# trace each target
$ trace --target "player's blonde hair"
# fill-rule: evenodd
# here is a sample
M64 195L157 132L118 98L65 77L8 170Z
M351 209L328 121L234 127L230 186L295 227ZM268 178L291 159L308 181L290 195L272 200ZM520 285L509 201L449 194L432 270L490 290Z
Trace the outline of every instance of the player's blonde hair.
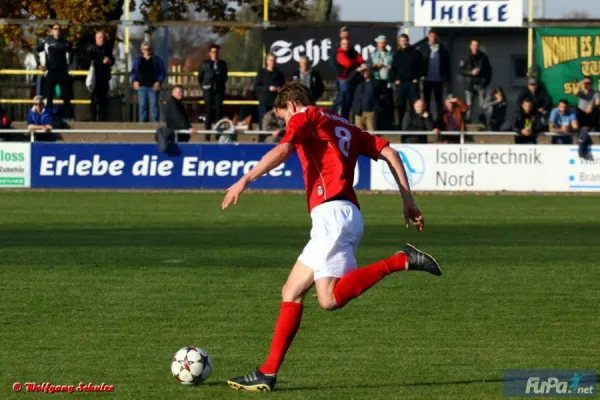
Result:
M291 102L303 106L308 106L313 104L312 96L308 88L299 82L289 82L284 84L281 90L280 90L274 103L274 108L284 109L287 108L287 102Z

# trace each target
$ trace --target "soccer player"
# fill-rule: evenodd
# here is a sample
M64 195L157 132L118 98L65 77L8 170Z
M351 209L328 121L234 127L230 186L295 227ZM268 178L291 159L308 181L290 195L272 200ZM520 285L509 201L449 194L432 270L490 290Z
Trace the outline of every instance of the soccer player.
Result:
M424 220L412 197L404 167L396 151L389 146L389 142L361 130L331 111L311 106L311 98L308 89L297 81L284 84L275 101L274 108L278 117L287 122L286 132L280 143L266 154L257 165L229 189L222 203L222 210L236 203L249 184L278 166L296 150L302 166L312 224L310 239L293 268L282 290L282 304L276 324L268 358L258 369L246 375L230 379L227 384L234 389L252 391L271 391L276 383L276 375L300 325L303 307L302 301L308 290L315 284L319 304L326 310L340 309L389 274L399 271L425 271L437 276L441 275L440 267L432 257L408 244L394 255L364 267L357 268L355 254L363 233L363 220L353 186L354 170L359 155L364 155L376 160L381 159L387 162L400 190L404 203L404 215L406 227L412 222L420 232L424 227Z

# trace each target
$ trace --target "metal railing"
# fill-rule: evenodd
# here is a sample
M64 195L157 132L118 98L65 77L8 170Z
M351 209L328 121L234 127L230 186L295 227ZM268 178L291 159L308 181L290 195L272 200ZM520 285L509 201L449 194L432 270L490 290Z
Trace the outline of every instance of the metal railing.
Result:
M156 132L156 129L58 129L49 131L41 130L32 131L27 129L0 129L0 134L29 134L31 142L35 142L35 134L51 133L68 134L82 133L103 134L108 134L112 133L119 134L152 134ZM469 132L449 131L440 132L442 136L460 136L460 144L465 144L465 137L470 136L517 136L516 132L503 132L481 131ZM273 131L259 130L236 130L232 129L222 130L216 130L195 130L195 134L202 135L206 134L229 135L272 135ZM381 136L402 136L406 135L419 136L436 136L433 132L411 131L374 131L370 134ZM563 136L565 135L549 132L539 133L539 136ZM175 134L191 134L190 130L175 130ZM600 132L590 132L589 135L595 137L600 137ZM164 125L156 124L157 128Z

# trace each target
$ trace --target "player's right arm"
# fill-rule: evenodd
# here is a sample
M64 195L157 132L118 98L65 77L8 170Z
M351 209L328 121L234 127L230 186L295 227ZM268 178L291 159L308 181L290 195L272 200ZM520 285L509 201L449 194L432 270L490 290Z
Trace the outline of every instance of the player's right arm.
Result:
M398 186L404 203L404 212L405 224L407 228L410 226L410 221L412 221L418 231L422 231L424 227L424 220L422 215L415 203L413 198L405 168L396 150L392 149L389 145L382 149L379 155L379 159L383 160L387 163Z
M414 201L404 166L397 152L389 146L389 142L383 139L370 134L359 129L355 129L353 137L359 137L359 153L374 160L384 160L388 165L400 190L401 195L404 203L404 217L406 226L410 227L411 220L419 232L424 229L424 220L419 210Z

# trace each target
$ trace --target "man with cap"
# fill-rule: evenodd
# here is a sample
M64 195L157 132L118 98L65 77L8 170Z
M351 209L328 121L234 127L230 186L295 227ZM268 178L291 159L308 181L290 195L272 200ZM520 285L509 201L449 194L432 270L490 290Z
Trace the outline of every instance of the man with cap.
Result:
M387 130L391 129L393 117L393 95L390 77L390 72L393 59L393 53L387 47L387 39L385 35L380 35L375 38L377 47L370 55L367 61L372 70L373 79L378 83L378 86L381 90L381 100L378 105L380 109L377 118L376 124L378 130Z
M444 87L448 81L450 76L450 54L446 47L439 42L437 33L432 29L428 35L428 43L422 48L423 60L423 74L424 78L423 87L423 95L426 107L434 111L436 116L440 113L443 108L443 97ZM435 100L435 109L431 104L432 93Z
M519 108L525 100L530 100L533 105L534 110L540 115L540 122L542 126L546 126L548 124L547 120L549 114L552 109L552 99L544 87L538 84L538 80L532 77L528 81L528 85L519 96L517 100Z
M574 95L579 98L576 111L576 115L579 123L582 128L585 127L589 130L596 130L599 124L600 102L600 92L595 91L593 87L593 81L591 77L585 76L583 80L580 83L579 89Z

